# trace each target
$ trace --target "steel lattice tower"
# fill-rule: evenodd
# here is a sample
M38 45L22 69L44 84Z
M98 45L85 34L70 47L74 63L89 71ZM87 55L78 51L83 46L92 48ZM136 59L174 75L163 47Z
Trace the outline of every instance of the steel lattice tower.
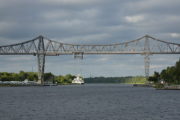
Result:
M44 71L45 61L44 46L44 41L42 36L39 37L38 50L37 58L38 62L38 82L41 82L42 85L44 82Z
M150 57L151 53L150 55L150 49L148 36L147 34L145 41L144 50L145 54L143 54L144 58L145 74L146 79L145 84L149 84L148 77L149 79L149 71L150 61Z

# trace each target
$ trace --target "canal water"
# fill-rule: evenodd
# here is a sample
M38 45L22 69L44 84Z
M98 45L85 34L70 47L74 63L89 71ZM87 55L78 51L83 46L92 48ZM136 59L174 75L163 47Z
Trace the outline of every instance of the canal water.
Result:
M87 84L83 85L64 85L58 86L36 87L0 87L0 119L3 120L180 120L180 91L172 90L155 90L154 88L146 87L132 87L131 85L109 84Z

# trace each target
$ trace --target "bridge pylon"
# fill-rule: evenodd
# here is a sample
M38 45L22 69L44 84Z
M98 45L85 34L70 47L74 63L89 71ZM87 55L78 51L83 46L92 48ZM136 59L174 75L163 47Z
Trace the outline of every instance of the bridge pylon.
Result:
M145 79L145 84L149 84L148 77L149 79L149 74L150 60L151 55L150 50L149 40L149 36L147 34L145 39L144 52L146 53L143 54L144 58L145 74L146 80Z
M37 57L38 67L38 83L40 84L44 84L44 72L45 60L44 47L44 43L43 36L39 36L38 49Z

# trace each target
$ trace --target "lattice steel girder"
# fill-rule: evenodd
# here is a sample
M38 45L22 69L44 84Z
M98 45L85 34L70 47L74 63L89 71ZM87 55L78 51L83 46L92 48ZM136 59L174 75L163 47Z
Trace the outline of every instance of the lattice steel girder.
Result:
M45 54L37 54L38 66L38 81L41 81L41 84L45 83L44 82L44 74L45 60ZM42 36L39 37L38 49L38 53L43 53L44 51L44 41Z
M141 54L141 55L146 53L142 52L102 52L104 53L100 52L83 52L83 54L90 54L88 55L92 54L90 55L97 54L97 55L100 54ZM38 54L42 54L47 56L51 56L66 55L73 55L73 52L64 52L66 53L57 52L53 53L55 52L43 52L45 53L40 53ZM7 53L9 54L5 53L0 53L0 55L36 55L37 53ZM158 52L150 52L151 56L153 54L180 54L180 52L173 53L167 52L160 53Z
M36 44L37 42L40 38L44 39L46 48L42 50L44 54L50 53L53 54L53 53L62 54L71 54L74 52L82 52L85 54L90 54L88 53L97 54L130 54L143 54L144 51L146 47L142 44L144 40L144 39L151 38L152 43L151 46L149 44L150 51L151 53L156 54L179 54L180 52L180 44L168 42L160 40L157 39L147 35L145 36L140 38L129 42L115 44L101 45L78 45L62 43L51 40L46 38L42 36L40 36L34 39L21 43L4 46L0 46L0 55L11 54L17 55L22 54L22 55L26 53L29 54L35 54L33 53L39 54L39 52L40 52L38 48L39 46Z

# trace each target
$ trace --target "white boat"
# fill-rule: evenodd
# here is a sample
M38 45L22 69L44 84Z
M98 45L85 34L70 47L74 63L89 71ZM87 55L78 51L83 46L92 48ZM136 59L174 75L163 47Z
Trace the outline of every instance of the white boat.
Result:
M84 80L83 79L79 77L79 73L78 76L75 78L74 79L72 82L73 83L80 84L84 84Z

